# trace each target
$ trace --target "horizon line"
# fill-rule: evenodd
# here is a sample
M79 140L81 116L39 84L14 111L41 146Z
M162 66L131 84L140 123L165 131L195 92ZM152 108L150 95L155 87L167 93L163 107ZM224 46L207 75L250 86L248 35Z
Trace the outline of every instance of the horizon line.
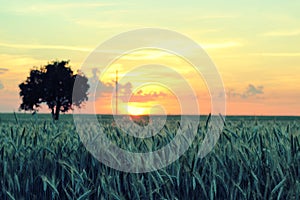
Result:
M254 114L228 114L226 115L222 115L224 118L224 116L227 117L227 116L232 117L246 117L250 116L257 117L300 117L300 113L299 115L266 115L262 114L258 115ZM181 114L147 114L137 115L121 114L113 115L115 114L96 113L96 115L116 116L181 116ZM59 115L95 115L92 113L62 113ZM0 112L0 116L2 114L15 114L13 113L20 114L25 114L32 115L32 113L18 112ZM206 116L210 115L212 113L207 113L209 114L202 114L198 115L194 114L186 114L182 116ZM51 113L45 113L47 112L38 113L38 112L35 114L47 115L51 115ZM218 114L212 114L213 115L220 115Z

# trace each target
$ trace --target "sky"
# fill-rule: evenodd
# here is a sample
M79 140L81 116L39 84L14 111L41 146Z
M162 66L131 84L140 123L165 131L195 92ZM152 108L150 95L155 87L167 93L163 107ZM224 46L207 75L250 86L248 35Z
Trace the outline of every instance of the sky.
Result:
M44 65L54 60L70 60L70 65L74 71L80 69L88 56L99 44L118 34L135 29L148 27L166 29L175 31L188 37L202 46L215 65L222 79L226 95L226 115L299 115L300 107L300 44L300 1L291 0L283 1L213 1L158 1L154 2L142 1L59 1L1 1L0 12L0 112L10 112L17 111L21 102L18 85L24 81L33 67ZM139 114L157 113L180 114L182 104L189 104L189 94L182 84L186 80L193 88L199 103L199 113L208 114L211 108L211 95L202 76L194 71L190 64L183 59L169 52L154 50L137 50L116 60L105 74L102 70L95 71L91 69L104 67L92 66L86 75L99 82L104 92L96 96L93 102L98 113L112 113L113 108L112 104L114 85L115 70L119 69L120 87L119 113ZM159 71L157 66L145 68L137 68L135 72L130 72L130 66L146 64L158 64L169 66ZM181 95L185 98L184 102L179 102L177 95ZM170 69L174 70L181 75L179 79ZM193 107L189 107L187 111L193 114ZM164 84L171 86L176 89L167 88ZM47 112L46 105L41 112Z

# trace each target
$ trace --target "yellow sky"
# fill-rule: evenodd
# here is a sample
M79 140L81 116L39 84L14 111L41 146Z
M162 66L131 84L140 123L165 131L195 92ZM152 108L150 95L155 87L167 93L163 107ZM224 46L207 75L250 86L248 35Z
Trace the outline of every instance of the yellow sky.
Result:
M134 29L147 27L164 28L184 34L202 46L215 64L222 78L226 92L227 100L226 106L227 114L236 115L299 115L300 107L300 82L299 78L300 70L300 15L298 11L300 5L299 1L260 1L256 0L248 3L237 1L215 1L203 2L193 1L176 3L172 1L157 2L123 1L84 2L76 1L45 1L41 2L31 1L7 2L0 7L0 97L0 112L8 112L17 111L20 103L18 84L25 80L31 67L45 65L50 61L64 59L69 60L74 71L80 68L89 54L101 43L117 34ZM166 69L160 71L143 68L134 72L129 71L138 65L157 64L168 66L178 72L187 82L191 84L197 95L200 112L206 114L210 112L210 95L203 78L193 71L191 66L179 57L166 52L158 51L135 51L117 60L110 67L108 72L98 72L100 80L106 84L113 83L115 76L115 70L119 69L120 84L127 88L126 83L130 83L134 98L129 105L120 100L120 107L125 113L128 106L131 113L150 112L152 106L159 104L165 106L163 111L173 115L180 112L178 101L172 92L165 87L149 85L138 87L142 83L151 81L156 82L163 80L184 95L185 88L181 88L181 82ZM111 113L111 104L110 93L106 92L96 101L97 113ZM156 112L162 112L161 107L155 107ZM92 76L92 70L86 76Z
M199 71L191 64L185 58L164 50L150 48L152 49L138 49L122 55L107 66L101 68L89 63L85 63L82 69L88 77L94 77L91 82L91 87L92 95L96 91L96 107L97 112L107 113L111 113L111 110L115 110L115 90L116 71L118 71L118 82L119 88L118 93L119 97L118 108L118 113L123 114L131 114L143 112L143 114L181 114L183 111L188 114L210 113L210 95L207 89L206 82ZM193 99L199 100L199 109L194 106ZM91 63L100 63L97 60L102 55L96 54L96 61L92 61ZM96 86L92 83L95 81L100 83ZM98 90L94 88L98 86ZM97 73L94 72L97 68Z

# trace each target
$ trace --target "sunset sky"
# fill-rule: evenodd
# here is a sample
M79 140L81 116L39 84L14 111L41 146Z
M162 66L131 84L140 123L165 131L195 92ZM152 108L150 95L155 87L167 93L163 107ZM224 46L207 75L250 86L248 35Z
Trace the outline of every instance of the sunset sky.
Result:
M181 1L146 2L136 1L90 1L86 2L74 1L1 1L0 12L0 112L10 112L17 111L20 103L18 84L25 80L33 66L40 66L54 60L70 60L70 65L74 71L80 68L89 54L101 43L117 34L134 29L147 27L169 29L185 35L202 46L216 66L222 78L226 93L226 115L300 115L300 1L289 0L285 1ZM125 55L113 63L106 75L101 74L102 70L92 71L99 66L91 66L91 70L85 74L89 77L97 76L105 92L96 97L95 106L98 113L111 113L111 92L114 86L115 70L118 69L120 78L120 112L128 112L132 114L162 113L163 108L165 113L172 114L180 114L180 105L173 91L159 84L139 85L145 82L158 82L163 80L167 83L175 87L177 92L188 98L186 90L182 85L181 80L166 69L159 70L155 67L142 68L125 76L132 66L155 63L168 66L181 74L185 81L189 82L195 90L199 103L201 113L206 114L210 112L210 95L202 78L192 70L191 66L183 59L167 52L153 50L147 51L140 50ZM130 103L124 102L121 98L130 97Z

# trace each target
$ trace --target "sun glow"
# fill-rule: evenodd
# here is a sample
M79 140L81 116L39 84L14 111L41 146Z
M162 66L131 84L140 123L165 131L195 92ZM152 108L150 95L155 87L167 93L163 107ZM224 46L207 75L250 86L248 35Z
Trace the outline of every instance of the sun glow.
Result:
M127 105L127 111L129 115L133 115L135 116L140 115L144 115L148 114L147 111L147 109L145 108L132 105Z

